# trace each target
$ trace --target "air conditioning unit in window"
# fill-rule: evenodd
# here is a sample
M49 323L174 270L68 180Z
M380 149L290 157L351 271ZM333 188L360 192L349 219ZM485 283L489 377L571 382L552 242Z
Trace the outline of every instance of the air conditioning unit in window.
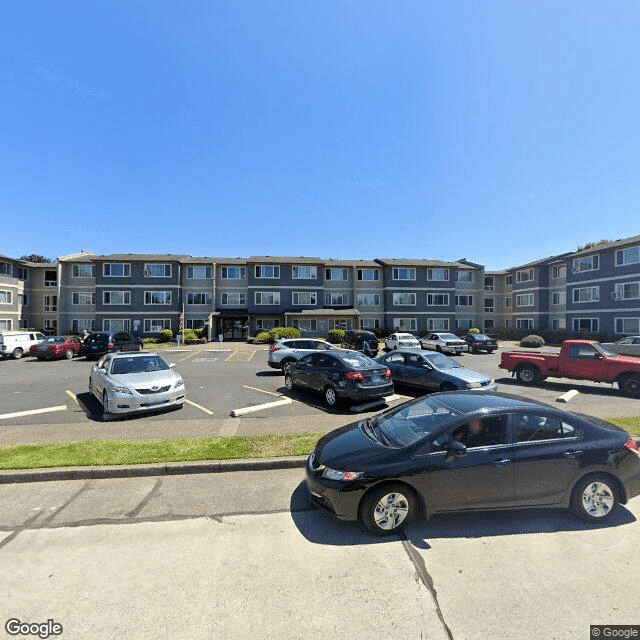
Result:
M144 276L147 277L151 277L152 273L151 270L145 269L144 272Z
M611 296L612 300L618 301L623 299L623 293L620 291L613 291L612 293L611 291Z

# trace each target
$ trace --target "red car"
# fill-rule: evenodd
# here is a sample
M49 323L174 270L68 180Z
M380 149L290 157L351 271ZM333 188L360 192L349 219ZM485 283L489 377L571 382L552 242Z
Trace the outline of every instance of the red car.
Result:
M31 346L30 351L31 355L35 356L40 360L66 357L67 359L71 359L76 355L81 353L83 345L78 336L63 336L49 337L37 345Z

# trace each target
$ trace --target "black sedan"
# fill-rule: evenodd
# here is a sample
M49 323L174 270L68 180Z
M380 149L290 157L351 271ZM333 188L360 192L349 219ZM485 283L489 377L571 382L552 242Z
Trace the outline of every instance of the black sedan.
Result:
M475 334L471 333L464 336L464 339L467 344L467 351L470 353L476 353L480 351L485 351L488 353L493 353L498 347L497 340L484 334Z
M396 351L380 357L375 360L390 369L393 382L432 391L439 391L473 389L481 389L487 391L494 391L498 388L493 378L487 375L462 366L451 358L437 352L423 353L412 351Z
M390 370L364 355L354 351L339 350L315 353L305 356L285 371L285 384L288 390L296 388L322 393L326 405L333 407L340 400L358 401L362 402L379 399L394 393Z
M375 535L388 535L399 531L418 510L427 515L439 512L503 508L540 507L567 507L585 521L598 523L610 518L617 506L640 494L640 445L623 430L597 418L565 412L545 404L506 394L480 394L456 391L425 396L367 419L340 428L322 437L307 462L307 485L312 503L343 520L360 520Z

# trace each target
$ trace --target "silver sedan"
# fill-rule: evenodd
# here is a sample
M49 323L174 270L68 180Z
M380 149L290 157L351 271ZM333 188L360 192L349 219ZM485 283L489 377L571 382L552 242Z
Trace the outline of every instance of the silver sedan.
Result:
M105 355L92 367L89 380L89 392L101 402L103 407L103 419L108 419L111 414L125 414L177 406L182 407L186 397L184 382L181 376L172 370L173 364L169 364L160 356L154 353L129 353L110 353Z
M621 355L627 356L640 357L640 336L629 336L612 343L606 343L602 345L608 349L608 350Z

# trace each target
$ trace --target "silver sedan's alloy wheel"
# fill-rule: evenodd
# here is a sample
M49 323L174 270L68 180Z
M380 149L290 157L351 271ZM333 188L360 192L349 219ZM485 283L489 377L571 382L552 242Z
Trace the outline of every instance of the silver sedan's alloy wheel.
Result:
M106 392L103 392L102 402L103 406L103 420L108 419L109 415L109 410L108 397Z
M391 492L379 498L381 499L376 503L373 516L375 524L381 529L385 531L391 531L397 529L407 518L409 511L409 504L407 498L402 494L398 492Z
M285 377L285 386L289 391L293 390L293 382L291 376L292 375L286 374Z
M600 481L594 481L586 486L582 494L581 500L584 511L592 518L599 518L606 517L611 511L615 504L615 498L613 493L609 486Z

